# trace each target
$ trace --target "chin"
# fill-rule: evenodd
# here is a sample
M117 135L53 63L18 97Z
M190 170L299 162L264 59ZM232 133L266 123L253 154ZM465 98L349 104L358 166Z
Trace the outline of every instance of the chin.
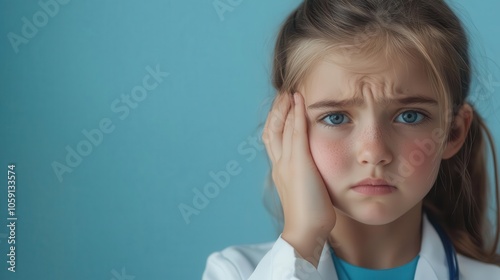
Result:
M360 223L368 225L385 225L393 222L402 216L405 213L401 209L397 210L381 203L370 203L370 205L357 206L347 210L335 209L342 214Z

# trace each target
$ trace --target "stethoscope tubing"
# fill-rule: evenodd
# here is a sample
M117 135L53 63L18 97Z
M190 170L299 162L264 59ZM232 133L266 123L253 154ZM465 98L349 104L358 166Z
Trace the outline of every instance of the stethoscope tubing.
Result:
M450 280L459 280L459 268L456 251L455 250L452 242L448 236L444 231L437 221L431 216L433 215L427 214L428 218L431 223L434 227L440 238L444 248L448 266Z

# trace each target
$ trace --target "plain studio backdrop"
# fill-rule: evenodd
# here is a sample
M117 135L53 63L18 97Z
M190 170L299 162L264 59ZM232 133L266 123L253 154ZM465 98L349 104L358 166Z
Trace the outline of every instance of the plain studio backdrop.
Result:
M228 0L184 1L153 0L145 1L89 1L63 0L19 1L0 0L0 128L0 269L0 279L145 279L200 279L208 254L231 245L273 241L276 237L274 226L262 203L262 190L268 168L265 151L261 145L259 124L264 121L274 92L270 82L272 50L279 25L300 1ZM495 0L455 0L450 2L471 32L471 40L476 68L471 98L486 119L500 148L499 106L500 70L499 2ZM15 164L15 228L8 227L8 167ZM8 270L10 258L15 260L15 273ZM15 240L15 250L11 253L10 240Z

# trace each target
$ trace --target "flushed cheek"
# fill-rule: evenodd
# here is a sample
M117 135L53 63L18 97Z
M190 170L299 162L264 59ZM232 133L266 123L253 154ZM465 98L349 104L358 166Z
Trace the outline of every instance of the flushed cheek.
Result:
M309 138L310 148L313 159L318 169L326 184L330 186L334 183L343 183L342 178L345 178L351 168L350 151L350 146L347 141L339 139L330 139L326 137L321 137L312 133Z
M412 141L408 141L401 145L400 154L397 158L399 166L398 170L400 174L398 174L407 180L411 185L418 185L421 190L429 189L433 183L438 170L440 161L438 159L436 150L430 145L422 145L423 142L419 142L419 140Z

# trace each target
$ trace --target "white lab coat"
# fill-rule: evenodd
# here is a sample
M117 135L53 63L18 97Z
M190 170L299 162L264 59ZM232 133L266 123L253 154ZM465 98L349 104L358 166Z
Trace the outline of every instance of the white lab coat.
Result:
M202 280L234 280L238 279L261 280L273 279L314 280L320 280L327 279L338 280L332 258L327 244L324 246L317 269L309 262L301 258L290 244L280 237L274 242L240 246L231 246L219 252L214 252L208 257ZM415 280L449 280L449 275L445 251L440 238L433 226L424 215L420 256L416 267ZM500 280L500 266L483 263L459 254L457 256L460 272L460 280Z

